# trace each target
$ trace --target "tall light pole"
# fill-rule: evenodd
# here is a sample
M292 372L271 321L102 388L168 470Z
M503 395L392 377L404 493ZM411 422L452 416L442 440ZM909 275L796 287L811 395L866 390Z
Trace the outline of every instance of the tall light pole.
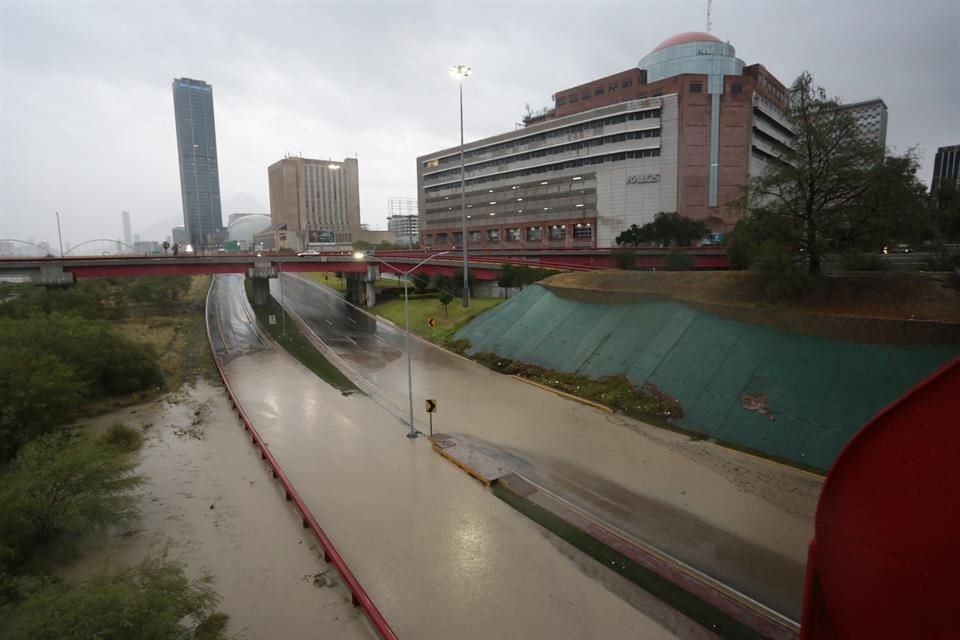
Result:
M460 131L460 157L461 179L460 189L462 233L463 269L463 286L462 295L464 308L469 307L468 267L468 244L465 199L465 177L464 144L463 103L463 80L471 75L472 71L470 67L465 65L455 65L451 70L451 74L458 79L459 87Z
M60 219L59 212L56 212L57 225L58 231L58 235L60 251L61 260L64 256L62 238Z
M407 358L409 417L409 430L406 438L414 439L418 437L414 420L412 385L412 364L411 360L409 314L408 293L408 281L410 274L434 258L451 253L449 251L443 251L427 257L405 272L400 272L403 277L404 287L405 329L405 347ZM358 260L363 260L367 258L372 258L392 268L396 267L374 255L356 252L353 257Z

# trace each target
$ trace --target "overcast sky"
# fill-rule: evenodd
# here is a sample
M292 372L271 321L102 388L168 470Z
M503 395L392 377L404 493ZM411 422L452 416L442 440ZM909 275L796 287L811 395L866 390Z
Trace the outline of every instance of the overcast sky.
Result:
M388 197L416 197L415 157L459 142L456 82L447 73L451 64L471 64L475 74L465 84L465 125L467 141L511 130L526 108L548 106L555 91L635 66L659 42L678 32L706 29L706 1L523 3L312 3L0 2L0 237L56 241L55 211L61 212L65 242L122 237L120 210L130 210L134 229L160 241L170 233L166 221L182 215L171 84L174 77L200 78L213 85L224 222L232 211L268 210L267 166L288 153L323 159L359 158L362 220L375 228L384 228ZM955 0L714 1L712 33L732 43L746 64L760 62L787 85L805 69L832 94L847 102L880 95L889 107L888 144L900 151L917 144L923 156L922 180L929 182L936 146L960 143L960 2Z

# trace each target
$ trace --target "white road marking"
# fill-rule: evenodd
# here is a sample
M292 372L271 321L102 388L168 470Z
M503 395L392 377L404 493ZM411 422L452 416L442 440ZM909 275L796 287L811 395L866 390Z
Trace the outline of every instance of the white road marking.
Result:
M324 318L324 320L329 326L333 327L334 325L335 324L328 319Z
M356 320L352 319L354 318L347 317L347 320L354 324L357 324Z

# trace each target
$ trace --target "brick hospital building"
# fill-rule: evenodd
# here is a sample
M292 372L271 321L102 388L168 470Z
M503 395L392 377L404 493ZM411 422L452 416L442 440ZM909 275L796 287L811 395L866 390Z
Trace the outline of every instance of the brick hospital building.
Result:
M747 65L736 56L734 47L707 33L691 32L670 37L652 50L634 68L555 92L553 108L525 117L523 128L465 144L466 208L469 246L478 248L543 247L610 247L618 234L632 224L645 225L660 211L675 211L692 218L703 219L717 233L731 230L740 215L732 203L741 196L749 178L762 172L765 162L783 152L791 137L786 115L789 104L788 89L760 64ZM453 147L417 158L419 231L424 246L440 248L461 244L460 147Z

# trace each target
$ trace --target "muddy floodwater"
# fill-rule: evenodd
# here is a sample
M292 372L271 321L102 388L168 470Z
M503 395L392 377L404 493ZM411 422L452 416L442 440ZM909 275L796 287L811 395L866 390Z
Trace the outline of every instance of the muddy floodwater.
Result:
M128 530L116 532L100 543L91 545L66 572L67 577L84 577L136 563L150 553L168 549L171 557L185 561L190 576L211 575L222 598L220 610L230 616L228 635L243 640L291 638L373 638L362 611L351 606L349 593L341 584L337 571L325 563L286 501L239 424L222 389L201 381L155 402L126 409L83 422L99 429L118 421L143 431L145 439L138 471L148 480L139 491L141 516Z

